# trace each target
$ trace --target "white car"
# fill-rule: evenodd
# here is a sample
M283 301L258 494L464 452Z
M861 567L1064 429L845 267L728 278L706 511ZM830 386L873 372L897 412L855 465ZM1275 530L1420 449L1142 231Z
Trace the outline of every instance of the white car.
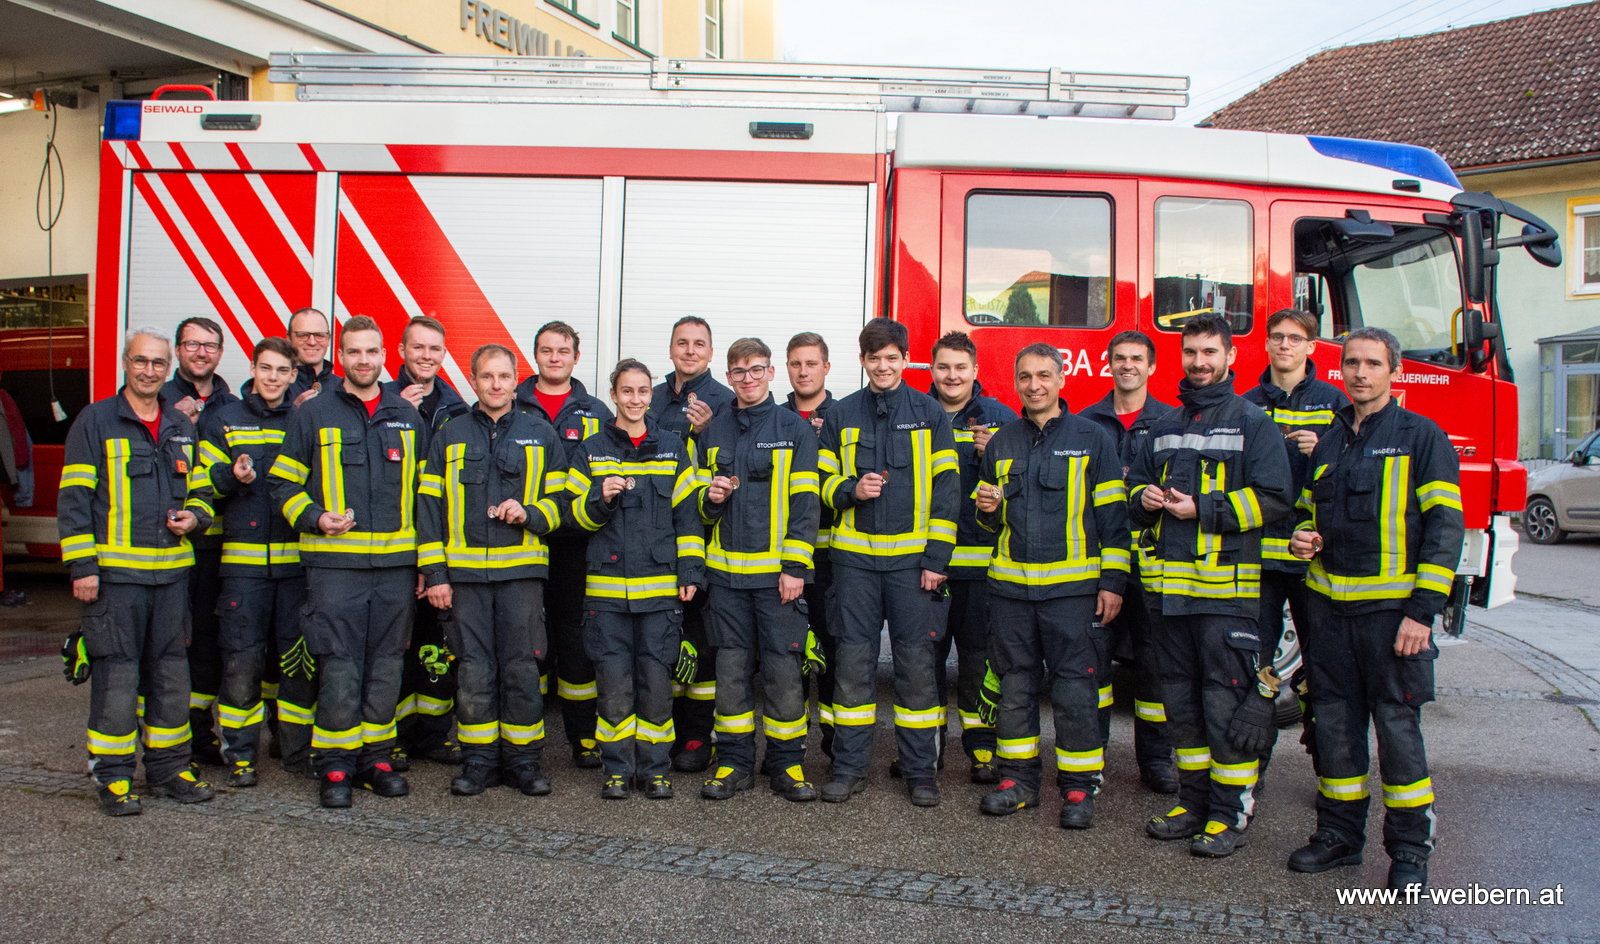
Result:
M1547 545L1561 543L1571 533L1600 533L1600 431L1581 443L1565 460L1534 473L1529 479L1526 508L1522 515L1523 532L1532 543Z

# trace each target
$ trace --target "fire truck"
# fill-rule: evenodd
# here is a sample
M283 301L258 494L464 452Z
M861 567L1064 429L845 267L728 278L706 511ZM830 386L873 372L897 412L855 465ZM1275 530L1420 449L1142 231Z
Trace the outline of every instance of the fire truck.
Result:
M927 386L929 349L944 331L967 330L976 342L985 391L1016 404L1008 377L1017 349L1044 340L1064 354L1069 404L1080 409L1111 389L1105 346L1118 331L1140 329L1157 340L1153 395L1174 402L1183 322L1204 311L1229 317L1238 347L1237 389L1248 389L1265 368L1265 318L1280 307L1303 307L1322 319L1313 360L1320 375L1338 382L1338 338L1357 325L1385 326L1403 341L1402 403L1441 422L1459 451L1467 529L1453 609L1456 632L1466 605L1509 601L1516 536L1504 516L1523 507L1526 471L1515 461L1517 406L1493 298L1499 251L1519 244L1547 265L1560 261L1552 228L1519 208L1464 188L1434 152L1400 144L1172 126L1189 84L1185 77L677 60L635 61L288 53L273 56L270 78L297 86L293 103L158 99L107 103L101 153L99 240L89 381L96 399L119 388L119 341L130 324L170 328L192 314L218 319L228 333L220 373L237 384L256 340L283 333L291 312L311 305L343 320L371 315L395 342L409 317L430 314L446 326L451 350L442 374L463 390L471 351L490 340L510 346L528 374L536 327L560 318L582 335L578 377L595 390L620 356L666 369L670 326L683 314L708 318L720 343L759 335L778 351L795 332L818 331L839 359L829 387L841 396L862 385L854 341L864 320L884 314L910 329L913 385Z

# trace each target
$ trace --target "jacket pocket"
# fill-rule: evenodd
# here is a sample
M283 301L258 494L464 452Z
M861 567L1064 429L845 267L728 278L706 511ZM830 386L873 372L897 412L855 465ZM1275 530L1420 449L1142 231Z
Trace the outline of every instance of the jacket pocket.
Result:
M1430 636L1428 647L1413 655L1399 658L1398 680L1402 703L1416 708L1435 699L1435 662L1439 655L1439 650Z
M403 473L407 456L407 446L398 431L387 430L381 434L382 458L384 462L384 478L387 483L393 485L400 485L404 477ZM481 462L479 483L482 481Z
M1047 459L1039 470L1038 475L1042 498L1042 510L1047 514L1061 514L1067 507L1070 468L1068 462L1058 459Z
M93 658L101 658L118 654L119 647L109 603L104 594L106 590L102 584L101 595L94 602L83 604L80 619L80 629L87 652Z
M1376 470L1368 468L1360 468L1351 473L1346 482L1346 510L1347 518L1352 521L1370 521L1377 519L1377 500L1375 492L1378 478Z
M874 432L869 429L859 429L859 438L854 447L854 458L855 474L859 476L868 472L882 472L884 467L880 460L878 444Z
M654 475L650 477L650 488L653 492L654 520L658 528L669 536L674 534L672 497L675 485L674 479L666 475Z

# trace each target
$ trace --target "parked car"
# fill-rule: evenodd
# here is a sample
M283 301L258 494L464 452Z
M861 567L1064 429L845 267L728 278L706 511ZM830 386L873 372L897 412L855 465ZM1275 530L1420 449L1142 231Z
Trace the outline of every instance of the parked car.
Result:
M1531 542L1543 545L1557 544L1565 540L1569 533L1600 533L1600 431L1584 441L1563 461L1535 473L1529 478L1526 508L1522 517L1523 532Z

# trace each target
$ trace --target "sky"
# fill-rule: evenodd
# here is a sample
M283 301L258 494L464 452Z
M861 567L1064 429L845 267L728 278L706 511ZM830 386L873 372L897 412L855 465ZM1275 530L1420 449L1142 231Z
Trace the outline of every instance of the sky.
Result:
M1569 5L1549 0L1232 0L1121 0L783 0L783 40L784 58L796 61L1023 69L1058 67L1069 70L1190 76L1190 107L1178 113L1177 121L1191 124L1321 49L1436 31Z

